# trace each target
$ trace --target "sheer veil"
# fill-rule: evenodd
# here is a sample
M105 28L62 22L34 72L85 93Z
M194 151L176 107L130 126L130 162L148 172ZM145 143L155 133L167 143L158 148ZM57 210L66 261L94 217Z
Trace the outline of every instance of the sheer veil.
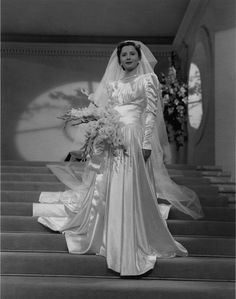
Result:
M171 156L167 133L162 110L161 95L161 89L159 85L159 99L157 102L157 113L155 126L153 131L151 160L154 173L154 183L156 191L158 197L167 200L172 205L183 212L195 218L199 218L203 215L200 203L196 193L186 187L175 184L170 178L167 170L164 164L170 162ZM117 49L115 49L110 58L106 69L102 79L95 92L92 97L92 101L99 106L105 106L108 100L107 87L108 83L121 79L124 75L124 71L119 64L117 54ZM140 45L141 53L141 58L137 67L137 74L141 75L150 73L154 73L154 68L157 62L156 59L147 46L145 46L142 42L133 40L128 40Z
M106 69L102 79L95 92L93 95L93 102L99 106L105 106L107 102L108 98L107 89L107 83L119 80L123 77L125 73L119 64L117 54L117 49L115 49L112 54L110 58ZM169 144L164 120L162 110L162 106L161 101L157 101L157 111L156 126L154 130L153 138L153 142L158 150L165 162L170 162L171 157ZM141 59L137 68L137 75L141 75L150 73L154 73L154 68L157 63L156 59L148 47L139 41L131 40L126 40L133 42L138 45L140 45L141 51ZM159 87L159 98L161 98L161 90Z
M115 49L112 54L110 58L104 74L102 79L95 92L93 95L93 99L95 103L102 106L106 104L107 102L108 97L106 89L107 89L107 83L119 80L123 77L125 73L124 71L119 64L117 54L117 49ZM140 45L142 57L137 68L137 74L140 75L154 72L153 70L157 62L156 58L154 56L149 49L149 48L139 41L127 40L128 43L128 41L133 42L138 45Z

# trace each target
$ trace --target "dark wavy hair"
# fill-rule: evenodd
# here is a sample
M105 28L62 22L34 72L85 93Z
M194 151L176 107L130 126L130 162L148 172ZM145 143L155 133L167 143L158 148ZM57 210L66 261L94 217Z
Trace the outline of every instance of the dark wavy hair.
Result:
M132 41L124 41L120 42L117 46L117 54L119 65L120 63L120 55L123 47L128 46L133 46L137 52L138 54L139 59L141 59L142 56L141 51L141 46Z

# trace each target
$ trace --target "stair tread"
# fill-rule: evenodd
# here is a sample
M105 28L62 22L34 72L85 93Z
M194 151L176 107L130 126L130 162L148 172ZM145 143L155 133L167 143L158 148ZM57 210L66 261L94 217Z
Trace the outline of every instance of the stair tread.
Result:
M234 222L218 221L212 221L200 220L202 221L194 220L166 220L171 233L174 235L184 234L191 235L205 235L226 236L230 236L235 235L235 227ZM2 231L36 231L34 232L41 231L46 231L50 232L50 230L37 222L37 217L23 216L1 216L2 224Z
M2 247L2 251L18 251L41 252L68 252L67 247L64 235L56 233L52 234L41 233L23 232L14 233L12 232L1 232ZM220 237L214 237L184 236L175 236L175 239L183 245L188 251L190 256L222 256L226 257L235 256L235 241L233 237L224 238Z
M2 218L2 247L3 291L8 299L15 299L16 291L20 298L26 298L25 294L30 297L40 299L48 298L65 299L70 293L70 298L116 298L137 298L174 299L179 298L206 299L234 299L234 280L235 246L235 207L228 206L228 196L227 191L233 191L227 186L232 186L229 173L224 172L221 167L210 165L168 165L167 169L171 177L176 183L185 185L196 191L203 206L205 218L197 220L188 219L186 215L173 208L171 210L167 224L174 238L186 247L189 253L189 257L179 257L172 259L158 259L154 270L141 278L133 277L127 280L120 279L120 275L108 269L105 258L97 255L83 255L69 254L67 248L64 235L50 230L37 222L37 217L32 217L32 202L38 202L41 191L64 191L65 187L47 168L46 164L66 164L62 162L31 161L2 161Z
M96 255L83 255L64 253L51 253L13 252L2 252L2 257L1 255L2 274L27 274L68 275L83 275L114 276L114 271L107 269L106 259L104 257ZM149 274L149 277L160 279L167 279L176 278L188 280L196 279L203 280L211 279L223 281L230 281L234 279L234 258L226 257L179 257L163 259L158 259L154 268Z
M5 183L13 183L11 182L20 183L28 183L26 184L35 183L61 183L55 175L51 173L2 173L2 182ZM187 176L173 175L172 178L177 184L202 185L209 185L210 187L210 181L208 178L200 177L191 177Z
M67 259L72 261L75 259L88 261L90 259L96 260L100 260L105 263L106 261L104 257L99 255L93 254L71 254L67 251L68 252L29 252L25 251L19 252L12 252L2 251L2 255L11 257L15 256L19 256L23 259L28 257L33 259L37 257L38 256L40 256L44 258L48 257L50 259L54 259L59 258L63 260L63 259ZM213 264L214 262L218 261L224 263L228 263L235 262L234 258L232 257L220 257L190 256L185 256L181 257L177 256L176 258L157 258L158 263L159 262L168 263L180 264L183 262L188 264L193 262L197 263L208 262ZM58 236L62 236L59 233Z
M0 203L1 207L1 214L3 215L14 216L32 216L33 204L32 202L4 202L4 201ZM205 216L201 219L199 219L200 221L205 220L228 221L234 221L235 219L235 208L233 207L203 207L203 211ZM179 219L188 220L192 218L189 215L185 214L173 207L170 210L169 219ZM33 203L36 204L40 204L39 202L37 203Z
M46 167L46 165L51 164L61 164L59 165L67 164L66 162L58 161L32 161L12 160L3 160L1 161L1 165L2 167L11 166L30 166L39 167L37 166L43 167L41 166ZM166 167L168 169L187 169L191 170L192 169L201 171L203 170L222 171L222 167L218 165L209 165L183 164L167 164Z
M65 185L59 182L48 182L26 181L2 181L1 187L3 191L9 191L13 190L18 191L63 191L65 190ZM187 183L189 184L183 184L193 190L200 196L203 194L213 194L217 195L219 191L218 187L217 186L213 186L209 184L201 184L203 185Z
M219 299L221 298L234 299L234 283L230 282L189 281L163 280L139 279L101 278L91 277L87 278L81 277L53 277L37 276L33 277L23 276L2 276L3 295L9 299L15 299L15 294L19 294L19 298L28 298L36 298L34 294L37 294L37 299L54 298L62 299L67 298L69 293L70 299L86 298L95 298L100 299L109 298L116 299L125 298L129 299L133 298L146 299L159 299L163 298L170 299L180 298L203 299ZM182 292L183 296L180 295Z
M36 191L34 190L21 191L11 190L1 190L1 201L4 202L33 202L38 202L40 193L41 193L41 190ZM214 194L198 194L202 205L205 206L227 206L228 202L228 198L227 196L219 195L218 193L216 194L212 193Z
M19 173L30 174L52 174L49 168L48 168L44 166L2 166L1 169L2 174L10 174L14 173L19 174ZM203 173L197 170L193 169L181 169L169 168L168 171L170 175L174 175L182 176L186 175L192 177L203 177ZM225 176L228 176L228 174L225 174Z
M185 224L186 222L186 227L188 223L191 224L200 224L200 226L202 222L205 222L207 224L221 224L223 225L228 223L229 224L233 224L234 222L235 221L231 221L223 222L206 220L196 219L198 220L193 219L189 220L175 219L168 219L167 222L174 223ZM12 215L6 216L2 215L1 218L6 219L11 219L9 218L15 219L22 220L24 219L31 222L32 221L36 221L38 217L36 216L16 216ZM232 208L231 206L230 209Z

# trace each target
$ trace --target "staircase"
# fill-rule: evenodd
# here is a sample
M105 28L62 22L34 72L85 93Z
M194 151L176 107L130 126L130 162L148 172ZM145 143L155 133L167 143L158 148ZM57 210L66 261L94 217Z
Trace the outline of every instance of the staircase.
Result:
M107 269L105 260L102 256L90 255L78 255L68 254L65 240L63 235L51 231L37 222L37 218L32 217L32 202L38 202L40 191L55 191L64 190L64 186L52 175L43 162L3 161L2 166L1 223L1 265L2 281L1 299L68 299L109 298L116 299L120 298L171 299L234 299L234 294L235 218L235 185L231 182L229 174L223 172L219 167L202 166L172 165L167 167L172 178L179 184L183 184L190 187L198 193L205 213L204 219L194 220L175 209L171 209L168 221L168 227L177 240L183 244L189 251L189 256L179 258L158 260L155 269L142 277L124 278Z

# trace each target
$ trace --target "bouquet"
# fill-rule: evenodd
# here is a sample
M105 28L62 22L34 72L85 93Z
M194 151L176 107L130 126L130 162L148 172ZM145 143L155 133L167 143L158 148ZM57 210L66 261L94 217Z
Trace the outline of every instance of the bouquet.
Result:
M73 126L83 124L87 124L87 127L85 135L85 143L81 150L82 152L83 160L93 156L101 154L105 150L109 150L116 157L121 149L125 154L125 149L123 136L121 130L121 125L119 121L120 116L118 112L109 104L103 108L98 106L91 102L88 107L82 108L73 108L69 109L66 113L58 118L65 120L65 126L69 123Z
M178 150L184 144L187 139L187 112L188 90L186 83L179 83L177 79L174 67L169 68L169 73L167 77L163 74L162 74L160 82L162 86L163 110L164 120L165 120L168 136L170 142L174 141Z

